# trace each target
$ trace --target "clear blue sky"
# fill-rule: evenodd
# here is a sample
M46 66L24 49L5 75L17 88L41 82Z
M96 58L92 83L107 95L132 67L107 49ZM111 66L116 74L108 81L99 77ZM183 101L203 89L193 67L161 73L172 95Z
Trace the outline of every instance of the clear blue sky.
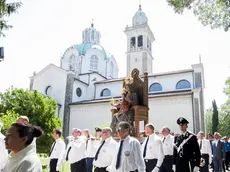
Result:
M15 87L29 88L29 78L34 71L38 72L47 65L51 63L59 66L61 56L70 45L81 43L82 31L91 24L91 19L94 18L95 24L95 28L101 32L101 43L107 51L114 55L118 62L119 68L119 76L125 76L126 72L126 37L123 32L126 25L131 25L133 15L138 10L139 0L133 0L58 0L23 0L24 4L17 14L10 17L9 22L15 27L7 32L7 37L0 40L0 46L5 46L5 61L0 63L0 76L1 78L0 91L3 91L11 85ZM154 58L153 67L154 72L163 72L190 68L192 64L199 62L199 54L201 54L205 70L205 81L206 85L205 92L205 104L207 109L211 105L211 101L215 98L219 105L225 102L226 96L222 93L225 80L230 74L230 63L229 50L230 34L220 30L212 30L201 25L193 15L192 12L187 12L182 15L174 14L173 9L167 5L166 0L142 0L142 8L148 17L150 26L155 36L156 40L153 45L153 54Z

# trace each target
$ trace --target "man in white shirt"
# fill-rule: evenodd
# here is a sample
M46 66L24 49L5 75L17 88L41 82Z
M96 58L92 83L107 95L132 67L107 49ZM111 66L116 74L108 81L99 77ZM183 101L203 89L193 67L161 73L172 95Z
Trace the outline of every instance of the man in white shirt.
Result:
M86 142L85 137L81 135L82 133L83 132L79 129L77 129L75 128L72 133L73 137L74 137L74 141L70 142L68 145L66 150L64 154L65 155L58 159L58 168L66 161L70 162L71 172L86 172Z
M54 130L52 135L55 140L55 141L52 145L49 155L50 159L49 165L50 169L50 172L58 172L59 170L58 166L57 165L58 159L63 156L63 155L65 151L65 145L64 141L60 138L61 136L61 131L57 130Z
M201 158L203 158L205 162L204 165L205 166L200 167L200 172L209 172L209 164L211 164L212 160L212 151L210 143L210 141L206 139L205 138L204 132L200 131L198 134L198 142L201 153Z
M111 164L116 154L116 149L115 149L117 146L118 145L116 141L112 138L111 133L112 135L112 129L108 127L106 127L102 129L102 142L100 143L100 147L97 149L93 163L93 164L95 167L94 172L106 172L106 168Z
M147 124L145 127L145 133L147 136L147 137L143 143L142 146L142 153L145 163L146 168L146 172L157 172L159 171L162 164L164 158L163 145L160 137L155 134L154 131L154 126L151 124Z
M4 139L5 137L1 132L1 128L3 127L3 123L0 123L0 171L3 169L7 161L8 157L8 153L6 148L5 147L5 143Z
M142 155L140 142L137 139L130 137L130 133L131 125L127 122L120 122L117 127L117 132L120 139L118 146L116 150L116 155L113 160L111 165L105 169L109 172L146 172L144 160Z
M163 136L162 139L163 145L164 159L160 169L160 172L172 172L172 163L173 159L174 143L174 138L170 133L170 129L167 127L163 127L161 132Z
M87 172L92 172L93 166L93 161L97 150L100 144L100 140L102 139L96 139L96 138L91 136L89 131L90 130L86 129L83 131L85 138L86 136L86 166Z

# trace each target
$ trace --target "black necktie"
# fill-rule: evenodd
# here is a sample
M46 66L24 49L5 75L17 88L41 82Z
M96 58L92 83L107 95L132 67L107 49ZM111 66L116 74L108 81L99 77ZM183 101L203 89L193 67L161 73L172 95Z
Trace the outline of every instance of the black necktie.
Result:
M147 145L149 140L149 136L148 135L146 142L143 153L143 154L144 159L146 155Z
M202 147L202 141L201 139L199 147L201 151Z
M116 169L118 169L120 166L121 155L123 143L124 141L123 139L120 143L120 145L117 157L116 165Z
M67 162L68 160L69 153L72 147L70 146L67 152L66 159Z
M164 144L164 142L166 138L167 137L164 137L163 142Z
M49 154L49 158L50 157L55 146L56 142L57 141L55 141L52 146L51 150Z
M105 140L104 140L97 151L95 157L95 162L98 158L98 154L99 155L101 149L105 142Z

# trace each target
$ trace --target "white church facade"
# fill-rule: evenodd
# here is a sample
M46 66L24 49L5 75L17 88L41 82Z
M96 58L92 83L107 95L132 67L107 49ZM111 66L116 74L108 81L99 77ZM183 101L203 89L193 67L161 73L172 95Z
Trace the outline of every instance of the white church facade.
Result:
M121 95L121 91L124 78L118 78L118 66L115 57L106 51L100 44L100 32L96 30L92 23L91 27L84 29L82 36L82 43L69 47L61 58L61 63L60 67L51 64L30 78L30 90L37 90L41 93L50 96L56 100L58 105L57 110L57 115L63 122L63 127L64 135L67 136L73 128L80 128L82 129L89 128L92 132L95 126L102 125L106 122L111 122L111 107L110 102L111 98L119 98ZM168 126L174 132L178 132L178 127L176 124L176 118L183 116L190 122L189 129L196 133L200 130L205 131L203 90L204 88L204 71L202 63L191 65L190 69L177 71L153 74L152 69L153 58L152 53L152 44L155 38L148 24L148 19L140 5L138 10L133 17L132 26L127 26L124 31L127 37L127 77L135 67L140 71L140 77L144 72L148 72L149 94L149 122L153 123L156 129L160 130L164 126Z

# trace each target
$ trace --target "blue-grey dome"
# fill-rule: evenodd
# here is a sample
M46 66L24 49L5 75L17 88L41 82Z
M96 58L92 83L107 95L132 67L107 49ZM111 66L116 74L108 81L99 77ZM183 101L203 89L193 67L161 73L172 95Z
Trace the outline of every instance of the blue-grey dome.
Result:
M105 51L105 50L101 45L95 44L88 42L87 43L77 44L72 47L79 49L78 50L79 54L78 54L79 56L82 55L84 56L88 50L94 48L102 51L103 55L104 55L104 59L106 60L110 58L111 56L112 55Z
M145 14L142 10L141 5L139 5L139 8L137 12L135 13L138 14L140 16L145 15Z

